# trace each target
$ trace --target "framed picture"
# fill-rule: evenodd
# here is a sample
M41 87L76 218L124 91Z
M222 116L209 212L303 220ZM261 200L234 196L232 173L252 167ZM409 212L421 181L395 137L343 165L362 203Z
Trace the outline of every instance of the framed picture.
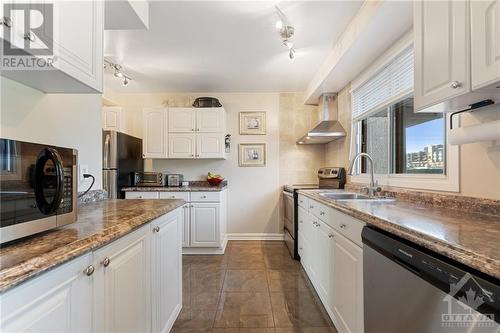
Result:
M240 135L266 135L266 112L240 112Z
M247 144L239 144L239 167L261 167L265 166L266 162L266 145L263 143L251 143Z

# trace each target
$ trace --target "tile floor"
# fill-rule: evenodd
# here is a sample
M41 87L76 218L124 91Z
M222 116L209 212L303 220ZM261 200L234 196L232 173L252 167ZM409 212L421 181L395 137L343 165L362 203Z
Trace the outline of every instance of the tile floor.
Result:
M284 333L293 332L316 333L333 333L337 332L299 263L291 259L283 242L277 241L230 241L224 255L183 256L183 309L174 325L173 332L202 332L225 333L241 332L256 333Z

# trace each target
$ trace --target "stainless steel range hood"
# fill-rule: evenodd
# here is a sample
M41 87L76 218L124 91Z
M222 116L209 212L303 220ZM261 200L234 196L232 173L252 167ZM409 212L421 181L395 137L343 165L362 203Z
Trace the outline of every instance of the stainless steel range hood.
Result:
M297 144L303 145L312 144L325 144L342 137L346 137L346 132L342 125L339 123L338 119L337 94L323 94L319 99L319 106L318 104L320 122L297 141Z

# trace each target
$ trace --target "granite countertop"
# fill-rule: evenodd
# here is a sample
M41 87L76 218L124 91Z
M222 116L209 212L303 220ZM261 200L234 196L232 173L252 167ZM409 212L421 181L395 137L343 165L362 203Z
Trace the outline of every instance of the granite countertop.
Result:
M325 190L303 190L299 193L336 209L346 214L422 246L496 278L500 278L500 216L484 214L457 209L430 206L397 199L389 201L379 200L363 200L335 201L318 195Z
M122 189L122 191L129 192L133 191L144 192L185 192L208 191L221 191L227 188L227 181L223 181L220 185L216 186L212 186L206 181L191 181L189 186L177 187L162 187L154 186L156 187L147 186L127 187Z
M0 294L29 279L90 251L101 247L151 221L183 205L185 201L168 199L152 200L130 200L116 199L102 201L79 206L77 222L66 226L31 236L21 240L5 244L0 249Z

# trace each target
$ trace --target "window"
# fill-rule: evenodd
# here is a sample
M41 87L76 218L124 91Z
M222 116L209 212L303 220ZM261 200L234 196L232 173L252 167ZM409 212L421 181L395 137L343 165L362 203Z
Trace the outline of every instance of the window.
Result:
M358 152L368 153L374 161L374 172L378 174L445 174L446 167L445 162L445 138L446 134L445 119L442 113L413 113L413 98L409 97L388 107L381 111L358 121L359 135ZM369 172L367 162L364 158L361 163L361 173Z

